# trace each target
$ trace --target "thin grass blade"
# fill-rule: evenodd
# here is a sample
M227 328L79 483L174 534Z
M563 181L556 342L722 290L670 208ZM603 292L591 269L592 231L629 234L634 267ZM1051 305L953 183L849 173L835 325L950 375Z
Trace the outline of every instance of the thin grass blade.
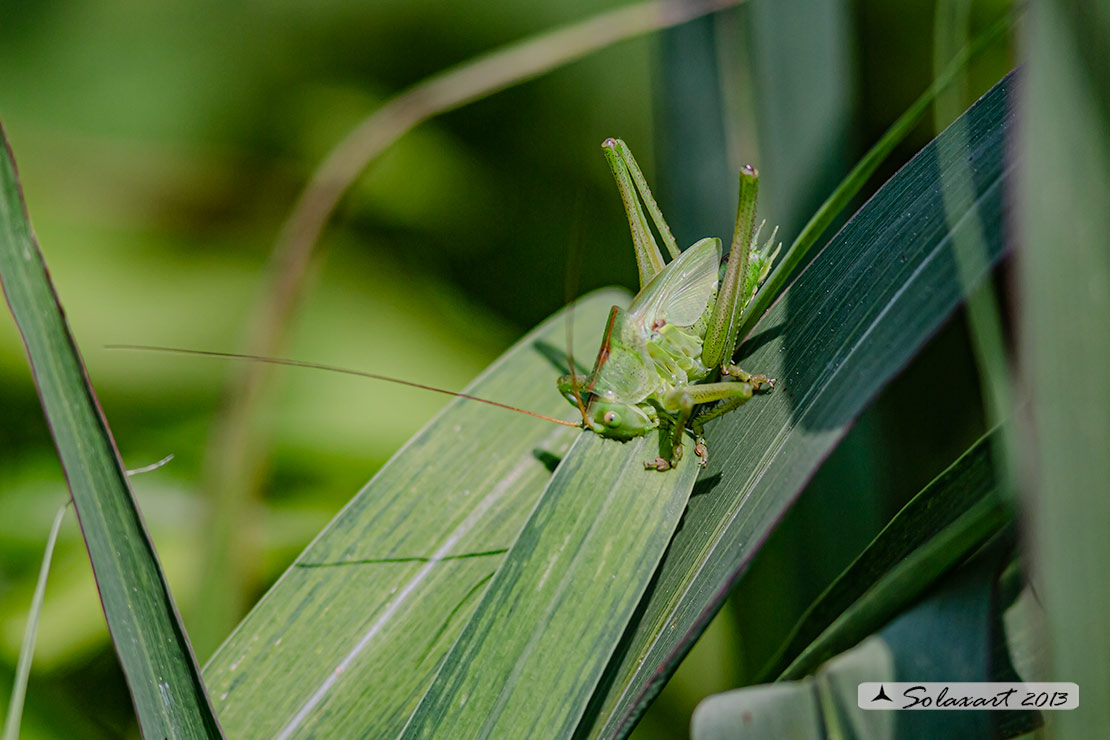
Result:
M105 615L132 696L142 733L148 738L214 738L223 737L206 695L192 651L154 549L128 485L125 470L57 298L29 222L11 151L1 129L4 150L0 167L0 275L6 299L22 335L43 406L64 469L97 582Z
M4 740L18 740L25 696L34 652L39 620L45 595L45 589L55 546L68 504L60 507L53 520L48 536L39 575L34 592L19 656L3 736Z

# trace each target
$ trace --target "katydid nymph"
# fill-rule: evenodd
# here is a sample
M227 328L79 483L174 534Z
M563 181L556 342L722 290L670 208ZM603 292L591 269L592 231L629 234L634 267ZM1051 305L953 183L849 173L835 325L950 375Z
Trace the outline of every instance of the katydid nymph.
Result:
M581 411L583 426L604 437L627 440L664 427L664 442L660 456L643 464L663 472L675 465L683 453L682 437L688 425L693 433L699 465L706 465L708 457L703 431L706 422L735 409L752 398L754 392L773 388L775 381L762 374L750 374L731 362L744 309L768 273L779 248L772 249L777 228L761 249L754 217L759 176L750 165L741 170L738 211L727 265L721 266L721 240L705 237L681 252L629 148L622 140L611 138L601 144L618 187L630 225L639 272L640 290L627 310L613 306L593 370L587 377L573 372L558 379L559 390ZM672 260L665 262L643 212L646 208Z
M640 290L627 310L613 306L592 372L586 376L572 372L557 379L558 391L580 410L582 423L569 422L494 401L382 375L309 362L243 354L134 345L113 345L109 348L160 351L319 369L388 381L485 403L567 426L580 427L607 438L626 441L662 428L661 456L644 463L645 468L665 471L676 465L683 452L682 437L688 426L693 434L699 464L705 466L708 456L702 431L705 423L749 401L755 392L771 389L775 381L764 375L747 373L732 362L744 309L768 273L779 248L772 250L775 234L760 248L754 214L759 175L749 166L741 170L739 204L730 254L723 265L719 238L703 238L681 252L637 164L625 142L610 137L601 144L618 187L630 224L639 272ZM672 260L666 264L644 214L646 208Z

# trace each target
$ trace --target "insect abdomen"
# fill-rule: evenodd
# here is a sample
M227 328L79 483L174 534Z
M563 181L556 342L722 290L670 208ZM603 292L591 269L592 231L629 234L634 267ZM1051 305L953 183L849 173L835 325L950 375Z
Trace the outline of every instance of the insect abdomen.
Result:
M648 343L648 353L653 362L660 381L660 386L657 392L660 397L676 387L697 383L709 377L711 371L701 362L702 346L701 337L684 328L669 324L661 327L652 333Z

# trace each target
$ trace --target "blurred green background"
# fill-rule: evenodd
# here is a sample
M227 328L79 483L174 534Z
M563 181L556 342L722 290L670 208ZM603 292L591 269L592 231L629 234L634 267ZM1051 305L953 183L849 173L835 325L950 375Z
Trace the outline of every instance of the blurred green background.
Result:
M223 350L240 350L276 232L313 167L348 130L390 95L436 71L504 43L583 17L618 3L395 0L255 3L5 0L0 25L0 112L19 163L33 224L123 456L133 469L173 453L171 464L132 482L188 627L203 619L207 604L202 566L210 529L205 456L231 367L218 361L104 351L103 344L124 342ZM627 226L598 144L608 135L625 137L645 167L683 244L705 235L728 236L738 164L752 160L763 169L763 212L788 242L838 178L931 80L933 3L922 0L815 3L754 1L716 21L618 44L540 78L427 122L388 151L349 194L324 235L314 288L297 314L283 355L377 372L449 388L461 388L517 336L565 302L568 255L581 253L574 292L636 280ZM864 416L806 491L739 589L638 730L640 738L683 736L697 700L748 680L777 645L745 643L744 633L781 633L902 503L974 440L984 425L967 335L958 316ZM239 531L247 576L237 600L249 606L346 501L446 400L434 394L301 370L280 370L254 425L273 452ZM24 722L26 738L104 738L137 735L75 520L69 517L49 581ZM0 687L7 693L50 519L67 492L13 323L0 318ZM1005 43L974 64L965 106L1011 67ZM872 184L877 185L935 133L924 124ZM995 1L974 4L974 29L1006 7ZM702 169L682 159L712 155L715 134L722 154ZM724 84L692 85L708 63ZM843 510L873 511L871 519L837 517ZM204 638L196 648L202 661L216 645Z

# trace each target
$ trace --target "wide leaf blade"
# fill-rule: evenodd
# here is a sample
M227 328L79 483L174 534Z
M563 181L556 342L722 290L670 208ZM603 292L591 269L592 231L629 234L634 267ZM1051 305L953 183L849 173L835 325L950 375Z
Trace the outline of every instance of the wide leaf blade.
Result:
M625 444L583 433L552 479L530 519L498 571L482 604L448 655L441 670L402 737L406 738L566 738L572 735L613 650L654 573L683 512L699 468L689 455L672 471L645 470L644 461L658 454L656 434Z
M222 721L235 736L396 738L431 683L440 664L478 606L496 570L532 512L556 465L579 431L458 398L394 456L307 549L248 616L205 668ZM465 389L467 393L566 419L577 414L556 391L555 377L565 370L565 343L568 315L563 311L527 335ZM582 299L573 308L573 332L577 357L589 357L596 351L609 309L615 303L627 303L627 293L607 290Z
M146 738L217 738L222 736L204 689L198 668L167 583L127 481L125 470L59 303L30 226L11 150L0 128L4 151L0 163L0 275L6 299L24 340L39 394L67 479L94 572L108 626L131 693L142 732Z
M962 300L964 292L951 251L969 242L953 238L948 216L958 232L971 219L958 217L977 213L986 235L987 258L981 262L984 272L1002 256L1003 185L1008 169L1003 150L1013 122L1008 107L1013 76L1001 82L962 117L967 145L958 149L928 145L862 208L763 317L741 353L745 367L780 379L775 392L723 418L709 430L710 467L703 477L705 492L691 500L685 523L664 559L659 579L609 677L606 697L586 734L592 737L624 737L710 620L810 476L871 398L900 370ZM939 182L967 176L969 198L946 203L939 192ZM940 158L958 153L966 164Z

